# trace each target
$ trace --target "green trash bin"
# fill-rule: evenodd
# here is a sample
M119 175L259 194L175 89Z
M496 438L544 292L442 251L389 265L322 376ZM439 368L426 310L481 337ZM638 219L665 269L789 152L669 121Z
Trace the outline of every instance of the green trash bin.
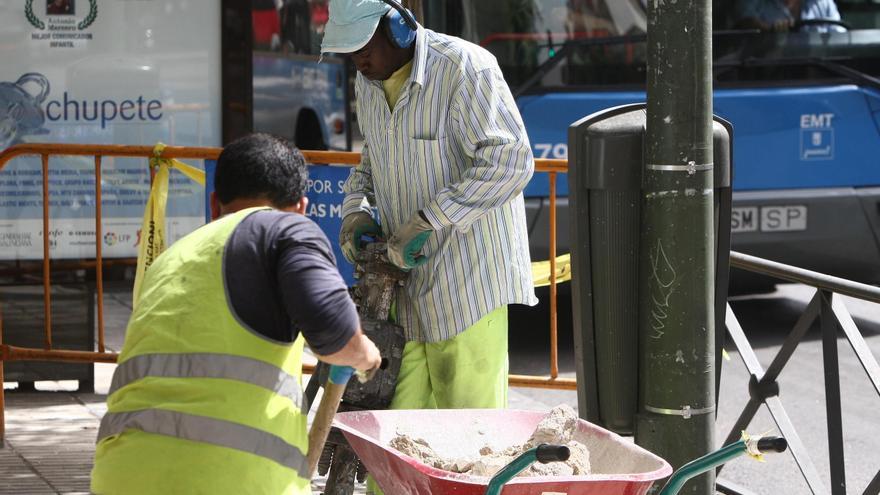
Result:
M581 417L620 434L633 434L638 406L639 250L641 230L641 187L646 119L645 103L612 108L592 114L569 126L569 181L573 324L579 410ZM714 120L714 156L716 267L715 312L716 316L716 359L720 358L724 332L724 319L727 294L730 240L731 180L732 157L731 153L732 125L716 116ZM720 377L721 365L716 365L716 378Z

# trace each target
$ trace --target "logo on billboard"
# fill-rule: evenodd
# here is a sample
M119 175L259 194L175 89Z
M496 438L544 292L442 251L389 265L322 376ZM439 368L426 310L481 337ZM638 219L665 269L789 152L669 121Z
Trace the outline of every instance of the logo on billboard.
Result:
M129 242L132 238L132 234L122 233L118 233L111 231L109 231L104 234L103 238L104 244L110 247L121 244Z
M29 248L33 246L33 244L31 232L0 232L0 248Z
M28 73L23 75L15 82L0 82L0 149L19 143L24 136L46 134L50 131L44 127L45 119L42 104L48 95L50 88L49 81L44 75L36 73Z
M78 99L66 91L62 94L60 99L46 100L50 92L50 84L47 77L38 73L26 73L15 82L0 82L0 149L22 142L24 136L44 134L48 134L49 130L44 127L47 119L51 122L99 123L103 130L110 124L156 122L162 119L164 112L162 102L157 99L149 99L142 95L133 95L127 99L114 99L94 100Z
M92 33L83 32L93 24L97 18L98 12L97 0L88 0L88 7L87 12L81 13L77 10L85 11L87 9L78 9L77 0L37 0L38 5L45 1L45 16L41 17L35 12L34 0L25 0L25 16L28 22L40 32L32 33L31 38L35 40L49 40L49 46L61 48L65 47L72 48L78 40L92 40ZM79 0L80 6L85 3L85 0Z

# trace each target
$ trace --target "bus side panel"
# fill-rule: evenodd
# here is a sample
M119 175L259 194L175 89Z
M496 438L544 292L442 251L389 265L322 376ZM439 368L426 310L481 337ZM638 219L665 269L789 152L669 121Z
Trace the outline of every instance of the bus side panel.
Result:
M570 124L583 117L606 108L645 100L645 93L633 92L614 92L600 93L562 93L533 96L525 96L518 99L521 114L525 123L535 158L568 158L567 128ZM547 197L549 190L547 173L537 173L523 193L527 197ZM565 197L568 193L568 184L566 174L561 174L557 181L558 194Z
M880 184L880 138L864 91L853 84L831 87L759 90L718 90L715 97L715 113L732 122L735 130L734 154L735 162L734 190L754 190L868 186Z
M733 249L806 268L867 282L880 282L880 208L875 187L880 185L880 142L877 119L880 103L876 92L851 85L832 87L759 90L722 89L715 92L715 114L731 121L734 127L734 174ZM637 92L577 93L572 92L521 97L519 102L536 158L563 158L567 156L566 129L571 122L603 109L624 104L644 101L645 94ZM542 207L548 194L546 175L537 174L526 190L533 256L546 253L543 228L536 227L546 225L547 208ZM560 178L559 195L567 194L567 183L564 176ZM560 242L558 252L568 252L568 245Z

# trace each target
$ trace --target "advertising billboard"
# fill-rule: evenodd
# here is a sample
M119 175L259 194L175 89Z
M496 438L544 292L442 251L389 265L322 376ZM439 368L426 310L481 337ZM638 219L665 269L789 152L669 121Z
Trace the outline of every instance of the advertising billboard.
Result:
M221 145L220 2L209 0L170 2L151 0L29 0L0 3L0 146L0 150L19 143L75 143L146 145L217 146ZM52 157L49 164L50 254L53 259L95 257L95 166L92 157ZM0 170L0 260L42 259L42 169L40 157L18 157ZM102 244L105 257L135 257L139 240L141 221L150 183L147 159L104 158L102 165ZM172 171L168 203L168 241L172 242L205 222L204 189L178 172ZM203 167L198 161L189 161L192 166Z

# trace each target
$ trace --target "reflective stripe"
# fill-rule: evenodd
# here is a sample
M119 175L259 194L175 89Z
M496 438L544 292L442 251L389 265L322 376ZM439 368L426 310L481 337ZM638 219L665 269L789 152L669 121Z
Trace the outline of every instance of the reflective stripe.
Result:
M247 357L214 353L171 353L169 354L146 354L133 357L120 364L115 371L109 392L110 396L119 389L135 381L148 377L185 378L216 378L236 380L258 386L290 399L303 413L302 392L298 378L271 364Z
M147 433L158 434L220 446L250 453L269 459L296 471L299 477L308 479L308 464L305 452L276 436L258 429L228 421L208 417L158 409L147 409L136 411L104 414L97 437L98 442L107 437L120 434L127 429L136 429Z

